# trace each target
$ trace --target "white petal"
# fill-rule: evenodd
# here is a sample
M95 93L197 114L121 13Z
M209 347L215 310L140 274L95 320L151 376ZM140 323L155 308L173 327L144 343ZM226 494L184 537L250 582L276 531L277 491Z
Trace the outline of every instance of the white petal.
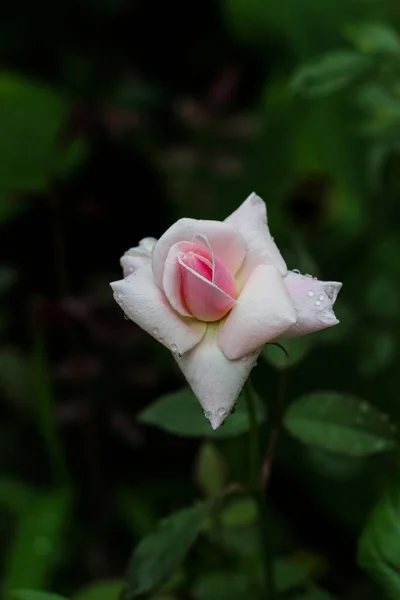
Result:
M110 284L114 292L115 299L128 317L159 341L176 354L183 354L194 347L202 338L206 329L206 325L195 320L181 317L172 309L164 294L154 283L150 266L138 270L125 279Z
M296 314L280 273L273 265L258 265L251 274L234 307L220 327L219 336L219 344L225 355L230 359L236 359L244 356L283 334L287 329L296 323Z
M314 278L289 271L287 275L284 279L284 282L297 313L297 320L296 324L289 328L284 334L280 336L283 339L311 333L335 325L339 323L333 311L333 305L342 286L341 282L328 282L320 281Z
M152 251L157 241L155 238L148 237L142 239L137 247L130 248L120 259L120 263L123 269L124 277L128 277L127 276L143 266L150 264Z
M152 256L152 265L155 283L160 287L162 286L164 268L166 259L171 247L178 242L183 241L192 241L194 237L199 235L206 236L217 258L219 258L230 271L235 275L241 266L246 254L246 244L239 232L233 227L223 222L191 219L187 218L183 218L178 221L167 230L161 237L154 248Z
M276 267L280 271L282 275L286 275L287 271L287 266L269 231L267 220L267 215L265 202L253 192L224 222L236 228L241 234L247 245L247 251L246 258L240 271L239 276L240 280L245 283L255 267L261 264L270 264Z
M218 325L209 324L205 336L199 344L177 361L178 364L198 399L213 429L217 429L221 425L232 409L249 374L260 352L260 349L241 360L228 360L218 345Z

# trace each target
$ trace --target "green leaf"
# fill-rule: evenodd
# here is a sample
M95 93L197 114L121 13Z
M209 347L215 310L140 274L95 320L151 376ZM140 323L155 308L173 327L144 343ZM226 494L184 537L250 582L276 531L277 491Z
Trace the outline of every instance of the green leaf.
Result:
M274 562L274 568L276 583L276 588L279 593L285 593L294 588L298 588L305 585L308 580L308 575L304 568L296 562L285 559Z
M256 599L256 595L251 593L254 582L249 581L249 578L243 573L238 573L219 571L207 573L198 579L192 588L192 597L196 600L242 600L246 598L249 600Z
M39 588L46 587L50 579L53 566L59 556L62 537L66 527L70 504L70 498L67 492L59 492L39 494L32 498L30 504L20 517L11 547L8 551L3 580L5 590L9 591L22 588Z
M300 66L300 67L294 75L292 81L292 87L294 91L304 96L309 97L325 96L345 88L357 79L367 71L372 64L369 58L357 52L345 49L340 49L318 57L311 62Z
M372 405L355 397L334 392L319 392L302 397L293 403L286 412L284 422L287 429L297 438L307 444L319 447L332 452L336 452L356 457L362 457L394 449L396 445L396 431L388 416Z
M388 597L394 600L398 600L400 596L400 489L398 488L384 495L384 496L372 512L360 538L358 546L358 562L384 589Z
M307 357L312 345L309 337L306 336L299 337L280 341L279 344L286 350L287 354L278 346L273 344L266 344L262 353L263 357L273 366L278 369L286 369L299 363Z
M133 554L128 571L126 588L122 595L122 600L129 600L138 596L156 589L170 577L183 560L190 547L194 542L200 530L209 510L209 503L200 503L193 507L181 510L171 515L161 523L155 532L145 537L139 544Z
M334 600L334 596L329 593L321 588L316 586L312 586L309 590L302 594L292 599L295 600Z
M400 39L395 30L384 23L378 22L361 22L353 24L347 26L345 31L349 40L353 42L361 52L376 54L374 53L391 54L397 56L400 54Z
M213 497L221 493L227 480L227 468L223 456L211 442L206 442L201 445L196 463L195 474L195 479L198 486L203 492L206 497Z
M48 184L54 153L54 143L66 116L67 106L65 100L49 88L14 74L3 72L0 76L0 188L2 192L26 190L30 191L43 189Z
M98 581L86 587L73 596L73 600L118 600L120 594L122 590L123 585L122 581L108 580Z
M176 435L199 437L228 438L245 433L249 430L249 422L245 403L240 398L234 413L229 416L222 427L214 432L211 427L209 421L205 418L198 400L189 388L185 388L177 392L163 396L143 411L138 417L141 422L158 427ZM261 423L265 414L261 402L257 402L257 419Z
M14 590L9 595L9 600L66 600L65 598L58 595L46 592L41 591L27 590Z
M0 226L6 224L10 220L17 216L27 208L27 203L10 195L5 191L0 188ZM1 141L0 143L0 150L1 148Z
M14 514L19 515L23 513L29 505L34 494L34 492L22 482L2 477L0 480L0 507L5 507Z

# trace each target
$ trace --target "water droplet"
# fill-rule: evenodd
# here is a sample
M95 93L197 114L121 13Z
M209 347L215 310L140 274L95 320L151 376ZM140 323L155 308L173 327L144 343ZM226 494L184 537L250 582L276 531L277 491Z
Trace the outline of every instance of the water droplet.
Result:
M315 300L315 305L318 306L322 305L321 304L321 303L318 299L316 302Z
M313 297L315 295L314 291L310 290L308 292L308 296L311 297Z
M153 329L154 336L155 335L157 336L159 334L159 330L157 327Z
M164 338L160 336L158 339L161 343L164 341Z
M206 411L205 410L204 415L208 420L211 420L212 416L212 412L210 411Z
M172 353L173 351L174 353L177 352L178 348L176 344L173 343L171 346Z
M134 268L135 267L131 266L128 268L128 273L132 274L134 270Z
M220 407L222 408L218 408L218 414L223 417L227 415L227 411L224 408Z
M300 274L300 271L297 269L293 269L292 272L296 274Z
M257 360L255 361L254 362L252 366L252 368L253 368L257 367L258 363Z
M322 295L323 294L319 295L318 299L322 302L324 300L324 296Z
M274 241L274 237L271 236L271 240Z
M118 292L117 294L116 292L114 296L117 301L121 300L122 296L122 294Z
M314 277L310 274L305 274L305 277L312 278Z
M124 312L124 318L125 320L129 320L129 318Z

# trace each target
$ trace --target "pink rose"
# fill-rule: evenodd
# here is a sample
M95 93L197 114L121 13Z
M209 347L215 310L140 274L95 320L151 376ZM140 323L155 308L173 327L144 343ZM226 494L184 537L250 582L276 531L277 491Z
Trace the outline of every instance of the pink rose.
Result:
M218 428L231 410L264 344L271 341L305 334L338 324L332 308L342 284L337 282L324 282L289 271L268 229L265 203L253 192L238 209L223 222L183 218L170 227L158 241L153 238L143 238L138 247L130 249L121 259L125 279L111 283L115 298L127 316L171 350L186 378L200 402L213 428Z

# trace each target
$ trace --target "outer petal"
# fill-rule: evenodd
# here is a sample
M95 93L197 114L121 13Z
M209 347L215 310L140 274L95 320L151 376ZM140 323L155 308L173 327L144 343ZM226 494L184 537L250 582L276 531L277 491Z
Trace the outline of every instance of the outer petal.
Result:
M287 271L287 266L270 234L267 222L267 217L266 206L263 200L253 192L241 205L238 209L225 219L226 223L236 228L241 234L245 240L247 245L247 253L246 258L239 275L240 279L245 283L255 267L261 264L270 264L276 267L280 271L282 275L286 275Z
M163 275L165 260L172 245L180 241L192 241L196 235L202 235L206 236L217 258L219 258L230 271L235 275L241 266L246 254L246 243L238 230L228 224L217 221L198 220L185 218L178 221L168 229L158 241L154 248L152 258L152 265L155 283L160 287L162 286Z
M178 256L178 260L181 268L182 284L182 292L187 306L193 316L202 321L206 321L210 322L220 320L232 307L236 301L213 283L192 269Z
M149 238L144 238L139 242L139 246L130 249L121 257L120 262L124 272L124 277L126 277L137 269L150 263L152 251L157 241L155 238L147 237Z
M281 335L296 322L296 314L280 274L276 268L270 265L260 265L254 269L231 312L221 325L219 335L219 344L227 359L237 359L246 355Z
M342 286L342 283L336 282L323 282L308 276L289 271L284 281L298 316L297 322L279 337L284 338L289 338L313 332L335 325L339 323L334 313L332 308L338 294Z
M206 325L193 319L186 319L177 315L162 292L153 282L151 268L149 266L138 270L125 279L110 284L114 292L114 297L129 318L167 347L175 354L183 354L194 347L202 338L206 329Z
M217 429L225 419L233 407L247 378L259 355L260 349L243 359L234 361L228 360L220 349L217 342L218 330L218 325L208 325L206 334L201 342L194 348L177 361L189 384L198 398L206 416L209 420L213 429Z

